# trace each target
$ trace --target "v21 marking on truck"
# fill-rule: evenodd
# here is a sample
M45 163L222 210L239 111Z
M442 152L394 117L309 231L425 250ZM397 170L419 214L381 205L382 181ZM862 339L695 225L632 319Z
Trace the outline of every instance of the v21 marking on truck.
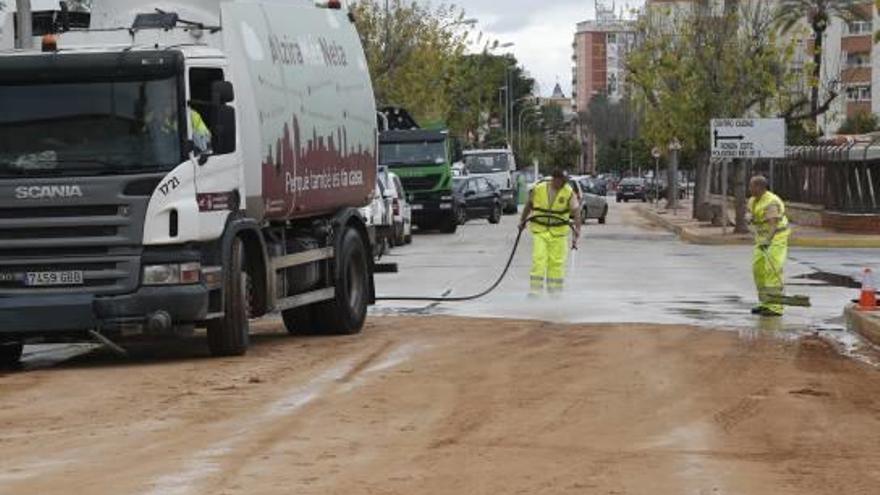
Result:
M179 178L175 177L171 177L164 183L159 186L159 191L164 195L162 196L167 196L170 192L176 190L180 186L180 182Z

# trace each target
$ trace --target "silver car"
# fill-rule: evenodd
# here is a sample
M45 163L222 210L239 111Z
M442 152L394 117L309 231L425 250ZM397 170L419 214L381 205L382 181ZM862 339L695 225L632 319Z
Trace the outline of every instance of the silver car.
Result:
M586 177L572 177L569 182L577 195L582 209L582 219L585 224L588 219L597 219L599 224L606 224L609 207L605 197L599 194L600 191L590 178Z

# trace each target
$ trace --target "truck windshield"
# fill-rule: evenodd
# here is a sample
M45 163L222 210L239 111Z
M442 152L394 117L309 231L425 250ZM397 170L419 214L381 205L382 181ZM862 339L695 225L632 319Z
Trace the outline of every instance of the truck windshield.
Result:
M446 151L446 147L444 142L419 142L415 143L382 143L380 147L380 165L416 165L443 164L447 162Z
M0 176L144 173L166 171L180 164L182 160L177 78L170 78L145 81L115 82L68 82L49 84L0 85Z
M478 174L505 172L509 171L509 164L508 155L496 153L494 154L478 154L466 155L464 159L465 164L470 172Z

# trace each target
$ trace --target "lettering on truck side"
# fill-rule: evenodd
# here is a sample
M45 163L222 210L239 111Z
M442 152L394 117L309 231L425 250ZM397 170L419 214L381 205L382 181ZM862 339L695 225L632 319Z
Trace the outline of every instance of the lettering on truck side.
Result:
M269 44L273 62L285 65L322 65L330 67L348 67L348 58L343 47L334 41L320 37L316 40L309 36L293 41L281 39L274 35L269 35Z

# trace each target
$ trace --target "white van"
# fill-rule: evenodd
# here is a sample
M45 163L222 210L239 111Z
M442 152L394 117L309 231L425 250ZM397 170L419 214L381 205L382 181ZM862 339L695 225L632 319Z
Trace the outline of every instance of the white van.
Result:
M500 188L503 210L505 214L516 214L517 208L516 181L514 175L517 169L514 155L511 149L484 149L465 151L463 161L469 176L483 176L495 183Z

